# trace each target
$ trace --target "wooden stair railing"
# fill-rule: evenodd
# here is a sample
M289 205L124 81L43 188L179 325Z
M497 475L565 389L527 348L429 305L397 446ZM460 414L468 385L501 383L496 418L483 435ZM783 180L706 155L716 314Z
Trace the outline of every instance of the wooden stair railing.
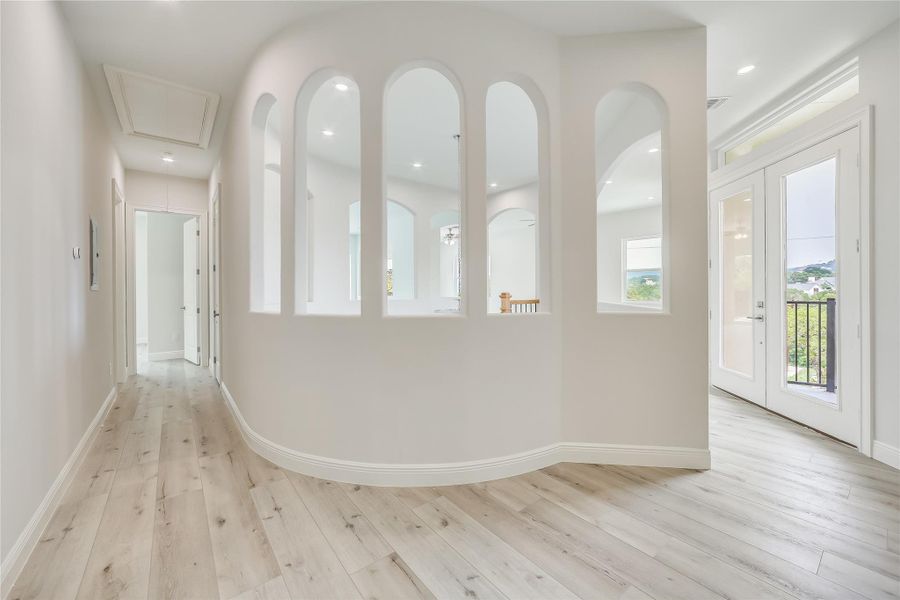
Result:
M540 300L536 298L532 299L514 300L509 292L503 292L499 295L501 303L500 310L501 314L518 313L536 313Z

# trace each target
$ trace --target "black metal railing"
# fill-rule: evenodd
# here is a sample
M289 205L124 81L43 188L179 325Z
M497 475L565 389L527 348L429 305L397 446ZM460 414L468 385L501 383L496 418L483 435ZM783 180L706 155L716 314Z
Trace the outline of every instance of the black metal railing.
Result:
M786 302L787 383L824 387L827 392L835 392L836 354L836 299L829 299L820 301L792 300Z

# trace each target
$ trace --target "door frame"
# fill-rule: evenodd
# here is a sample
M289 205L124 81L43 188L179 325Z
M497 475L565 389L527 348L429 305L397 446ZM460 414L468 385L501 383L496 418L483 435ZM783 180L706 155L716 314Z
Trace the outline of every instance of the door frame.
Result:
M126 239L126 208L124 195L118 182L114 176L111 181L113 237L113 304L114 308L113 347L114 355L113 359L114 379L116 383L123 383L127 377L129 363L127 350L128 344L126 310L126 285L128 270L124 254ZM121 220L119 216L121 211Z
M872 457L873 408L872 403L872 365L873 339L871 273L872 248L871 227L873 195L873 142L874 111L872 105L868 105L835 119L826 113L804 124L781 138L765 144L758 152L749 154L743 159L722 167L710 174L708 184L710 192L772 165L835 136L857 127L859 131L860 225L860 327L861 349L860 432L859 453ZM711 235L715 234L714 224L708 223Z
M200 266L202 247L200 239L200 230L201 218L196 216L185 221L182 226L183 246L186 246L184 238L185 228L189 221L193 226L190 237L191 243L194 247L194 267L191 274L194 290L194 300L196 304L194 314L196 319L194 328L195 330L196 350L192 352L194 359L188 357L185 343L185 360L199 366L201 365L201 349L202 325L203 317L200 307L201 303L202 279ZM182 319L186 326L187 304L182 306L184 313ZM186 344L188 327L184 326L183 331L183 340ZM181 260L184 271L184 255ZM182 276L184 280L185 273L183 271ZM182 297L184 298L184 291Z
M210 204L208 219L210 228L209 257L209 306L208 310L209 328L209 368L214 378L221 384L222 379L221 340L221 229L221 183L217 183Z
M132 204L126 203L126 284L125 296L126 332L126 342L128 375L133 375L137 373L135 320L136 321L134 264L135 266L135 244L133 232L135 225L135 211L178 214L198 218L201 233L200 238L200 251L199 264L201 272L200 295L201 316L209 313L208 288L202 282L209 279L201 276L208 271L208 260L206 242L208 238L206 210L196 210L188 208L178 208L168 209L163 206ZM200 334L198 338L201 346L200 366L206 366L208 359L208 348L207 337L203 335L203 327L204 319L199 319Z

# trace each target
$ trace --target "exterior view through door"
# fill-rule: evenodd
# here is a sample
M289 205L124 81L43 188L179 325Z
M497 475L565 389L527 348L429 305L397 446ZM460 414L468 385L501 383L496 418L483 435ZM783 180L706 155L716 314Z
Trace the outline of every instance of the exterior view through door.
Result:
M771 164L760 163L760 169L710 192L711 383L716 386L853 445L860 445L862 372L860 330L861 314L859 130L854 128Z

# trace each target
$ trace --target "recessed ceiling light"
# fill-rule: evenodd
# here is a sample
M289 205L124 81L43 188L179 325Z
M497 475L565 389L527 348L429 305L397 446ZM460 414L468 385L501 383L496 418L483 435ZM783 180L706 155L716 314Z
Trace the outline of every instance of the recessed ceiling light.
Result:
M338 83L334 86L337 91L339 91L344 92L349 90L349 86L345 83Z
M659 152L659 148L657 148L653 147L655 148L650 148L648 151L648 153L655 153Z
M655 199L653 196L649 196L648 199L648 200L652 200L651 201Z
M165 152L162 157L162 161L168 163L172 163L174 162L174 158L172 157L171 153Z
M606 184L608 185L613 183L613 181L611 180L606 180L605 183Z
M322 135L329 137L334 136L334 131L329 129L325 129L323 130L322 131Z
M755 65L750 64L742 67L736 72L739 74L746 74L754 70L755 69Z
M423 165L423 163L419 162L414 162L410 165L414 168L421 168Z
M498 183L496 182L491 182L489 185L490 188L496 188L498 187Z

